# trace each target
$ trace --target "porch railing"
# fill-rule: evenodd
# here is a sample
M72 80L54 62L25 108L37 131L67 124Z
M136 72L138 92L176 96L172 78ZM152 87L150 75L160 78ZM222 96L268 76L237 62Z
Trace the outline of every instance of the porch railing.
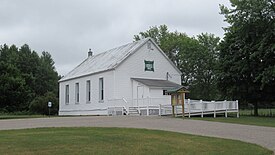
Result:
M140 115L171 115L172 113L172 109L171 102L169 98L148 98L128 100L124 98L123 99L119 99L109 100L108 105L108 115L111 115L115 113L115 115L120 115L118 114L124 115L124 114L128 115L129 109L130 107L134 107L139 110L138 111ZM235 112L237 113L237 117L239 117L239 114L238 101L211 101L193 100L187 99L186 98L184 107L185 107L184 111L184 115L190 117L194 115L201 115L201 118L202 117L207 114L214 114L214 117L216 117L216 114L222 113L226 114L225 115L226 118L229 112ZM182 115L182 107L182 105L175 106L175 114L178 115Z

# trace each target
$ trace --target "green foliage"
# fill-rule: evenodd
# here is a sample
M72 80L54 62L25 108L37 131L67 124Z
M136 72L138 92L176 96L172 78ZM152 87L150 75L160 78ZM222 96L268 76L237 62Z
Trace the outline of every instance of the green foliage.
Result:
M192 37L188 37L185 33L175 32L169 32L166 25L162 25L158 27L152 27L148 30L144 32L140 32L139 35L135 35L134 38L136 40L143 38L150 37L154 39L155 41L172 61L179 68L182 73L182 84L189 87L190 92L189 97L194 99L198 99L211 100L216 99L220 96L216 88L216 73L218 48L219 38L214 36L213 34L201 34L196 38Z
M231 0L232 8L230 9L224 6L221 6L221 13L225 16L226 20L230 25L226 30L224 41L221 42L220 49L220 61L219 86L224 96L231 99L238 99L244 102L248 102L254 104L255 110L255 115L257 115L257 109L260 102L275 101L275 93L274 89L275 85L275 61L274 43L275 37L274 6L274 2L269 0L251 1Z
M30 103L29 107L29 111L35 114L40 114L47 115L49 112L48 106L48 102L52 102L51 113L53 115L58 113L58 98L57 98L55 93L51 92L46 92L44 96L38 96Z
M25 102L29 92L25 87L25 82L22 78L19 71L14 65L6 63L6 65L4 62L0 61L0 71L1 69L0 81L1 85L0 86L0 100L1 104L0 104L2 111L6 110L7 111L11 111L15 110L16 111L22 108L23 105L19 103Z
M44 96L46 92L53 92L57 98L58 95L58 75L54 67L54 62L48 52L42 52L42 55L39 57L37 53L31 50L28 45L24 45L19 49L14 45L9 47L6 45L2 45L4 46L0 46L0 71L1 69L0 78L0 111L7 112L28 111L30 102L35 98L40 96Z

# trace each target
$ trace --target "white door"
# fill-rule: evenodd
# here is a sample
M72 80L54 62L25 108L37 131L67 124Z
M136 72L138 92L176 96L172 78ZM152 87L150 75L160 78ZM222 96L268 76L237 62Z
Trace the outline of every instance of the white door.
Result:
M138 106L143 105L144 91L144 87L142 86L137 86L137 103L136 101L137 105Z

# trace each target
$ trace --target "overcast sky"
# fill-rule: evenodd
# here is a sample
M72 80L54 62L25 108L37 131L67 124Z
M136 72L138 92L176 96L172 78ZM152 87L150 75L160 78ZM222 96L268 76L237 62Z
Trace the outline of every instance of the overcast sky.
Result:
M147 30L151 26L157 26L166 24L171 31L175 31L184 32L190 36L195 36L204 32L212 33L222 38L224 32L222 28L228 25L223 21L224 17L219 14L219 4L230 6L229 0L137 0L133 1L127 0L0 0L0 45L4 44L20 46L27 44L34 50L40 54L43 50L50 52L55 62L56 69L60 75L66 74L85 59L89 48L96 54L107 50L133 41L133 36L139 32Z

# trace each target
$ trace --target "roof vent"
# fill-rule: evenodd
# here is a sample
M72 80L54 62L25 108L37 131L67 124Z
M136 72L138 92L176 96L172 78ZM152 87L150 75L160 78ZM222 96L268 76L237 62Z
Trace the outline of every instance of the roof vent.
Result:
M155 50L152 48L152 45L150 41L148 42L147 43L147 49L151 50Z
M89 57L93 56L93 51L92 53L91 49L89 49L88 56Z

